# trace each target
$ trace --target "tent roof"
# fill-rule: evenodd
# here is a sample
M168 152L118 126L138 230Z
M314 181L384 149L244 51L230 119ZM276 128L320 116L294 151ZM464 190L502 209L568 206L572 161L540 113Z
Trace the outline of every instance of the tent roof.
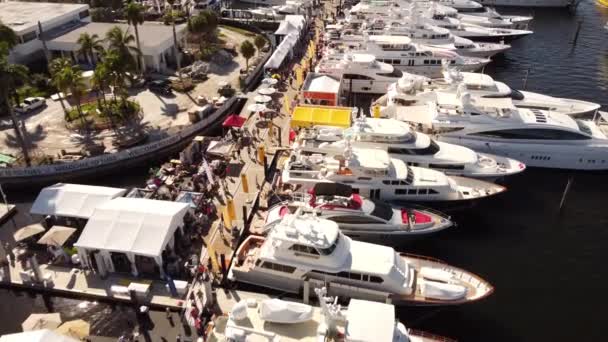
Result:
M190 206L186 203L181 203L140 198L125 198L121 197L112 200L96 208L88 222L75 246L82 248L107 250L119 252L127 252L154 257L159 256L178 226L183 225L183 218Z
M291 120L291 127L334 126L348 128L351 124L351 117L352 109L347 107L314 106L299 106L294 109Z
M288 54L297 41L300 33L290 33L282 40L264 66L267 70L269 68L273 69L277 68L281 65L285 58Z
M58 183L42 189L31 208L30 213L34 214L64 216L82 218L89 218L92 214L95 207L112 199L126 194L126 189L75 184Z
M277 30L273 33L276 35L287 35L290 33L299 33L300 30L298 28L288 21L284 20L283 22L282 20Z
M303 91L333 93L335 94L339 92L341 81L333 77L326 75L311 75L311 78L306 80L305 82Z
M26 341L31 342L78 342L78 340L56 333L48 329L44 329L42 330L38 330L19 333L4 335L0 338L0 342L22 342Z

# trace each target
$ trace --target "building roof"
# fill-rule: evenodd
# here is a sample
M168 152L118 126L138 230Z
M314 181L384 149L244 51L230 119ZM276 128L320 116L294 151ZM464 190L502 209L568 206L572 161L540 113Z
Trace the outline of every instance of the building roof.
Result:
M43 329L41 330L37 330L18 333L4 335L0 337L0 342L21 342L25 341L32 342L75 342L79 341L70 337L59 334L51 330L47 329Z
M33 214L48 215L83 218L89 218L97 206L109 201L126 193L126 189L117 188L94 186L76 184L59 183L42 189L29 211Z
M395 309L393 305L382 303L353 299L350 300L346 315L347 316L346 337L347 341L360 342L366 342L370 341L379 342L392 342L395 329Z
M126 252L153 257L159 256L177 228L183 225L183 218L189 208L188 203L181 203L140 198L127 198L121 197L108 202L96 208L89 220L75 246L81 248L106 250L120 252Z
M53 45L60 46L72 45L77 44L78 39L82 33L87 33L91 35L96 34L101 38L104 38L107 32L112 28L116 26L124 30L128 29L131 34L135 34L134 29L127 24L119 23L105 23L91 22L50 40L48 43L51 50L53 49ZM149 23L145 23L138 27L141 49L143 54L152 53L157 53L157 48L173 38L172 27L167 25ZM176 25L176 31L179 35L186 28L186 24Z
M83 11L90 7L85 4L73 4L57 3L35 2L7 1L9 2L0 2L0 21L11 28L18 34L33 27L37 26L39 20L43 26L47 23L59 17L69 13Z

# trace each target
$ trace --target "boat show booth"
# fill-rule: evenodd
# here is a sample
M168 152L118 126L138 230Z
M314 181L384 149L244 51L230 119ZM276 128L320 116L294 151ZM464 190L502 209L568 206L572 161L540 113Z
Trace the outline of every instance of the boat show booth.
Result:
M304 105L295 107L292 114L291 123L291 128L310 128L316 126L332 126L345 128L349 128L351 125L351 117L353 113L353 108L347 107L323 106L308 106Z
M301 93L305 104L331 106L337 106L339 103L339 96L341 89L341 79L333 76L323 74L311 73L313 72L307 74L306 78L304 81Z
M189 209L189 204L140 198L130 198L120 197L112 200L97 207L94 211L78 240L74 245L77 249L81 261L83 265L92 269L102 276L112 273L130 274L136 277L142 275L148 277L164 277L163 256L174 248L174 242L183 236L184 218Z

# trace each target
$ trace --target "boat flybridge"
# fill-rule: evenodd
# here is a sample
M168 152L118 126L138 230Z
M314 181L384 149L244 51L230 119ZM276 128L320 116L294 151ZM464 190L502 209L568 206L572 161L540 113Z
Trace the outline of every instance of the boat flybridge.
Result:
M337 223L314 215L302 214L289 214L282 218L281 222L275 225L266 237L250 235L237 249L228 274L229 279L293 293L299 293L307 288L327 286L331 295L344 295L350 298L383 301L389 300L396 305L453 305L476 301L490 295L494 290L490 284L474 274L433 259L406 254L400 254L390 247L353 240L340 231Z
M484 58L489 58L510 48L510 45L502 43L476 43L471 40L452 35L449 30L435 26L420 22L416 17L404 24L402 19L394 19L388 20L383 17L373 18L369 23L357 24L339 24L326 27L326 39L330 41L343 41L348 42L365 40L364 34L371 35L387 35L404 36L410 38L413 43L454 51L462 56Z
M513 105L518 108L542 110L564 114L575 117L595 116L600 108L599 104L586 101L564 98L559 98L532 92L515 90L504 83L496 81L489 75L479 73L461 72L444 63L443 78L432 79L404 72L400 80L388 87L387 93L374 102L385 106L399 102L410 103L415 100L422 101L429 98L436 99L434 91L451 92L461 94L465 92L469 93L473 98L500 99L506 98L511 99Z
M484 181L458 176L446 176L443 172L414 166L409 166L402 160L390 157L386 151L379 149L362 148L347 146L342 154L325 155L317 153L306 155L295 151L285 164L281 176L283 183L307 190L311 189L318 183L324 182L348 184L360 194L371 199L377 199L389 201L457 201L478 199L498 194L506 190L504 187Z
M318 183L307 193L298 192L291 194L289 199L276 204L268 210L265 228L270 230L274 224L278 224L285 215L299 211L336 222L343 233L357 239L365 239L413 237L436 233L452 226L449 216L431 209L412 205L400 206L377 200L371 200L354 193L352 187L346 184L330 183Z
M338 298L326 296L328 290L324 287L314 289L319 301L320 307L314 307L306 304L273 298L267 299L247 298L236 303L229 314L217 317L214 321L214 327L206 341L211 342L268 342L272 341L301 342L340 341L349 342L451 342L449 338L407 328L395 318L395 305L356 299L350 300L346 308L337 303Z
M467 92L459 93L437 91L437 102L429 102L427 106L401 106L398 111L399 119L411 122L417 122L438 135L441 141L463 145L480 152L487 152L521 160L528 166L537 167L584 170L608 170L608 140L606 136L608 126L598 124L592 120L575 119L565 114L543 110L515 107L510 98L472 98Z
M347 89L351 92L360 93L380 94L385 93L387 88L390 84L395 82L402 76L402 72L389 64L380 62L372 54L350 53L346 53L338 56L325 56L316 67L315 72L337 77L342 79L342 85L343 89Z
M380 149L389 153L390 157L401 160L409 166L417 166L436 170L451 175L485 179L492 180L516 174L524 171L525 165L517 160L489 154L481 154L462 146L436 141L426 134L412 130L409 124L395 119L361 117L355 120L352 127L345 130L333 127L314 127L308 130L302 130L293 145L294 150L329 155L333 153L341 154L348 145L364 148Z
M403 36L388 35L378 36L371 36L365 35L364 40L360 42L355 41L347 42L349 41L335 42L330 44L327 52L329 56L335 56L339 58L345 53L357 53L370 54L376 57L377 60L391 65L398 70L431 77L440 77L442 70L442 60L446 60L451 65L465 71L475 71L481 69L492 60L482 58L472 57L462 57L455 52L444 49L422 45L412 43L410 38Z

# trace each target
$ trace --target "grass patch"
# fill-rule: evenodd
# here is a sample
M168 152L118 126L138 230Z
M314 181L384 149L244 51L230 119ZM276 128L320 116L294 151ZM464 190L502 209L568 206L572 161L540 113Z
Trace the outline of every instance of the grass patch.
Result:
M140 105L136 102L128 100L124 103L118 99L116 103L109 101L98 112L98 102L92 102L82 105L81 107L86 123L93 123L93 127L100 129L108 128L110 124L120 125L127 120L138 115L141 111ZM67 113L66 120L76 127L82 127L82 122L76 106Z
M256 33L232 26L220 25L219 27L223 29L231 31L239 34L244 35L248 37L255 37L256 35Z

